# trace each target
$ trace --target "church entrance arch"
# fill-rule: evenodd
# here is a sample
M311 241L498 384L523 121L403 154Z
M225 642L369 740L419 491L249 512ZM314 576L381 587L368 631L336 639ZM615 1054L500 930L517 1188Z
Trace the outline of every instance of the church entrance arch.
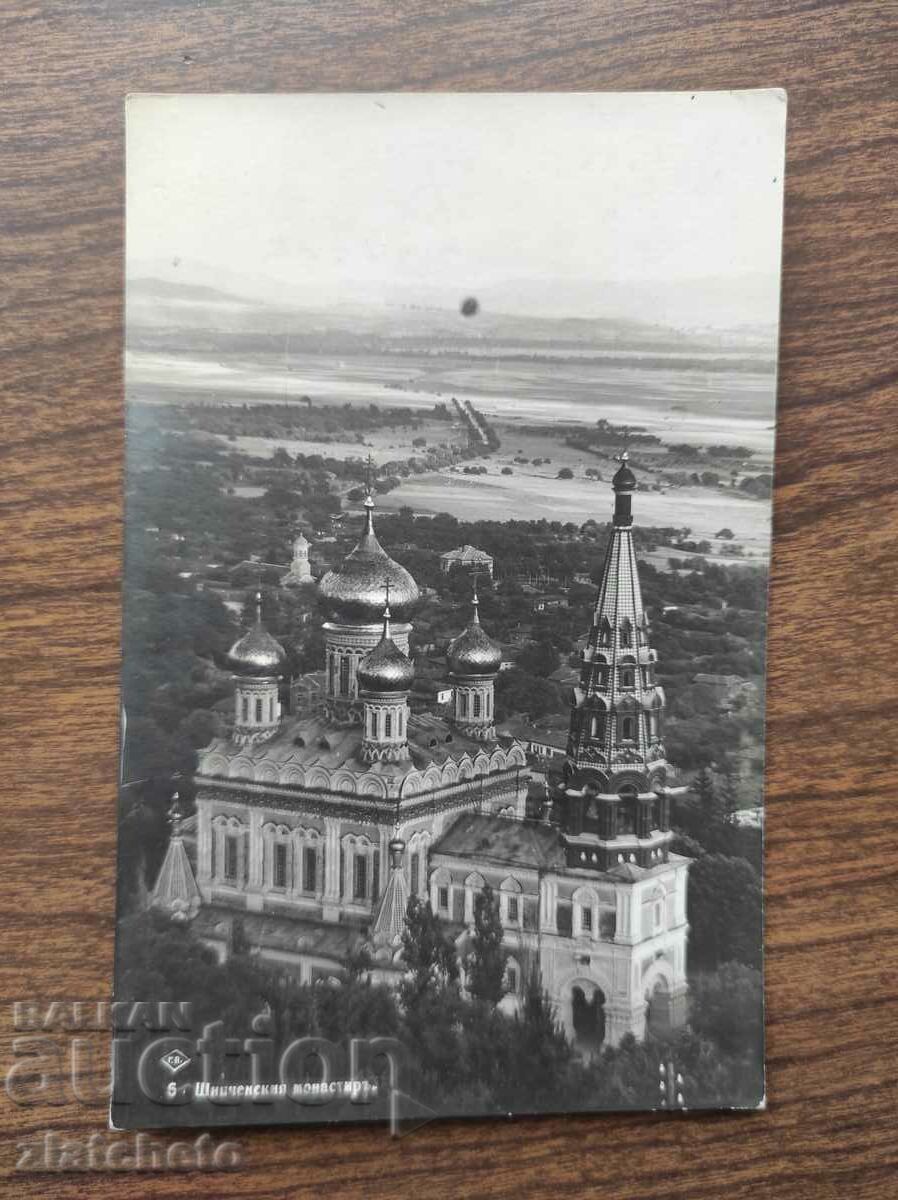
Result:
M577 980L570 987L570 1027L575 1045L585 1051L598 1050L604 1041L606 1024L605 1011L605 993L595 984L587 980Z
M646 1030L652 1037L663 1038L669 1036L673 1027L671 1016L671 997L666 981L660 977L646 996L647 1005L646 1012Z

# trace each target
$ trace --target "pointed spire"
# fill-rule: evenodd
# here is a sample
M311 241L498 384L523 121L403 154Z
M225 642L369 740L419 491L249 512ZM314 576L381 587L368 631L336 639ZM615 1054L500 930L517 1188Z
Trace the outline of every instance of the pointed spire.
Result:
M182 817L178 793L174 792L169 811L169 819L171 826L171 835L166 853L150 898L150 906L167 910L173 920L186 920L195 913L201 899L188 855L181 836Z
M256 612L256 625L262 625L262 597L261 590L257 589L254 599Z
M179 794L176 790L173 794L169 810L168 818L171 829L171 838L180 838L181 834L182 813L180 807L180 799Z
M480 626L479 609L479 599L477 587L477 574L475 571L473 582L473 588L472 603L473 609L472 624Z
M401 940L409 897L409 891L402 862L405 845L404 841L398 837L391 840L389 844L391 871L384 894L372 927L372 939L375 945L398 947Z

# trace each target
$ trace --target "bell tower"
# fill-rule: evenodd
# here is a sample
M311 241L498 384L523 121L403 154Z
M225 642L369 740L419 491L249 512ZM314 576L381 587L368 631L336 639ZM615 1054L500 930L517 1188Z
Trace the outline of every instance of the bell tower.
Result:
M656 682L657 655L650 645L650 628L642 599L633 540L632 495L638 485L625 450L613 479L614 505L611 532L586 647L582 651L578 686L574 689L564 784L560 801L568 866L606 870L627 863L647 868L667 861L670 839L670 795L685 789L671 789L663 739L664 691Z

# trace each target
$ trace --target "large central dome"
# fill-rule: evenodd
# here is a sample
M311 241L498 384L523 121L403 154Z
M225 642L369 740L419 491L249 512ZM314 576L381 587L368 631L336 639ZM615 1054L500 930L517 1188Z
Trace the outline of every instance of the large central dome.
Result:
M420 596L419 589L409 572L389 556L377 540L373 524L373 501L369 495L365 500L366 512L365 530L359 542L338 568L325 574L318 584L319 593L332 617L343 622L357 624L372 624L380 622L388 586L390 607L394 616L401 620L407 620Z

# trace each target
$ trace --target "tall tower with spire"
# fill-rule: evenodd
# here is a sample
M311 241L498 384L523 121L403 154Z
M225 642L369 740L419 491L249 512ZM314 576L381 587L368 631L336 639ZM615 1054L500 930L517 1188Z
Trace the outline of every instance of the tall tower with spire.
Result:
M613 479L614 507L610 540L607 548L591 626L581 658L580 680L574 692L562 803L562 821L568 865L606 870L626 863L648 868L667 859L670 839L669 772L663 742L664 691L655 680L657 657L649 642L649 624L642 600L633 537L632 495L638 484L624 451Z
M411 626L408 621L419 598L419 590L409 572L389 556L378 541L374 527L374 501L369 487L365 500L365 526L360 540L338 568L327 573L319 582L318 590L329 617L323 627L325 638L325 710L330 719L343 724L360 724L363 716L357 675L359 664L381 641L385 585L389 585L392 614L391 639L403 654L408 654Z
M450 644L447 653L447 661L453 686L454 721L458 729L468 736L481 741L495 741L494 714L494 681L501 664L501 651L498 645L490 639L481 626L479 616L479 600L475 581L472 601L473 613L471 622L461 635Z

